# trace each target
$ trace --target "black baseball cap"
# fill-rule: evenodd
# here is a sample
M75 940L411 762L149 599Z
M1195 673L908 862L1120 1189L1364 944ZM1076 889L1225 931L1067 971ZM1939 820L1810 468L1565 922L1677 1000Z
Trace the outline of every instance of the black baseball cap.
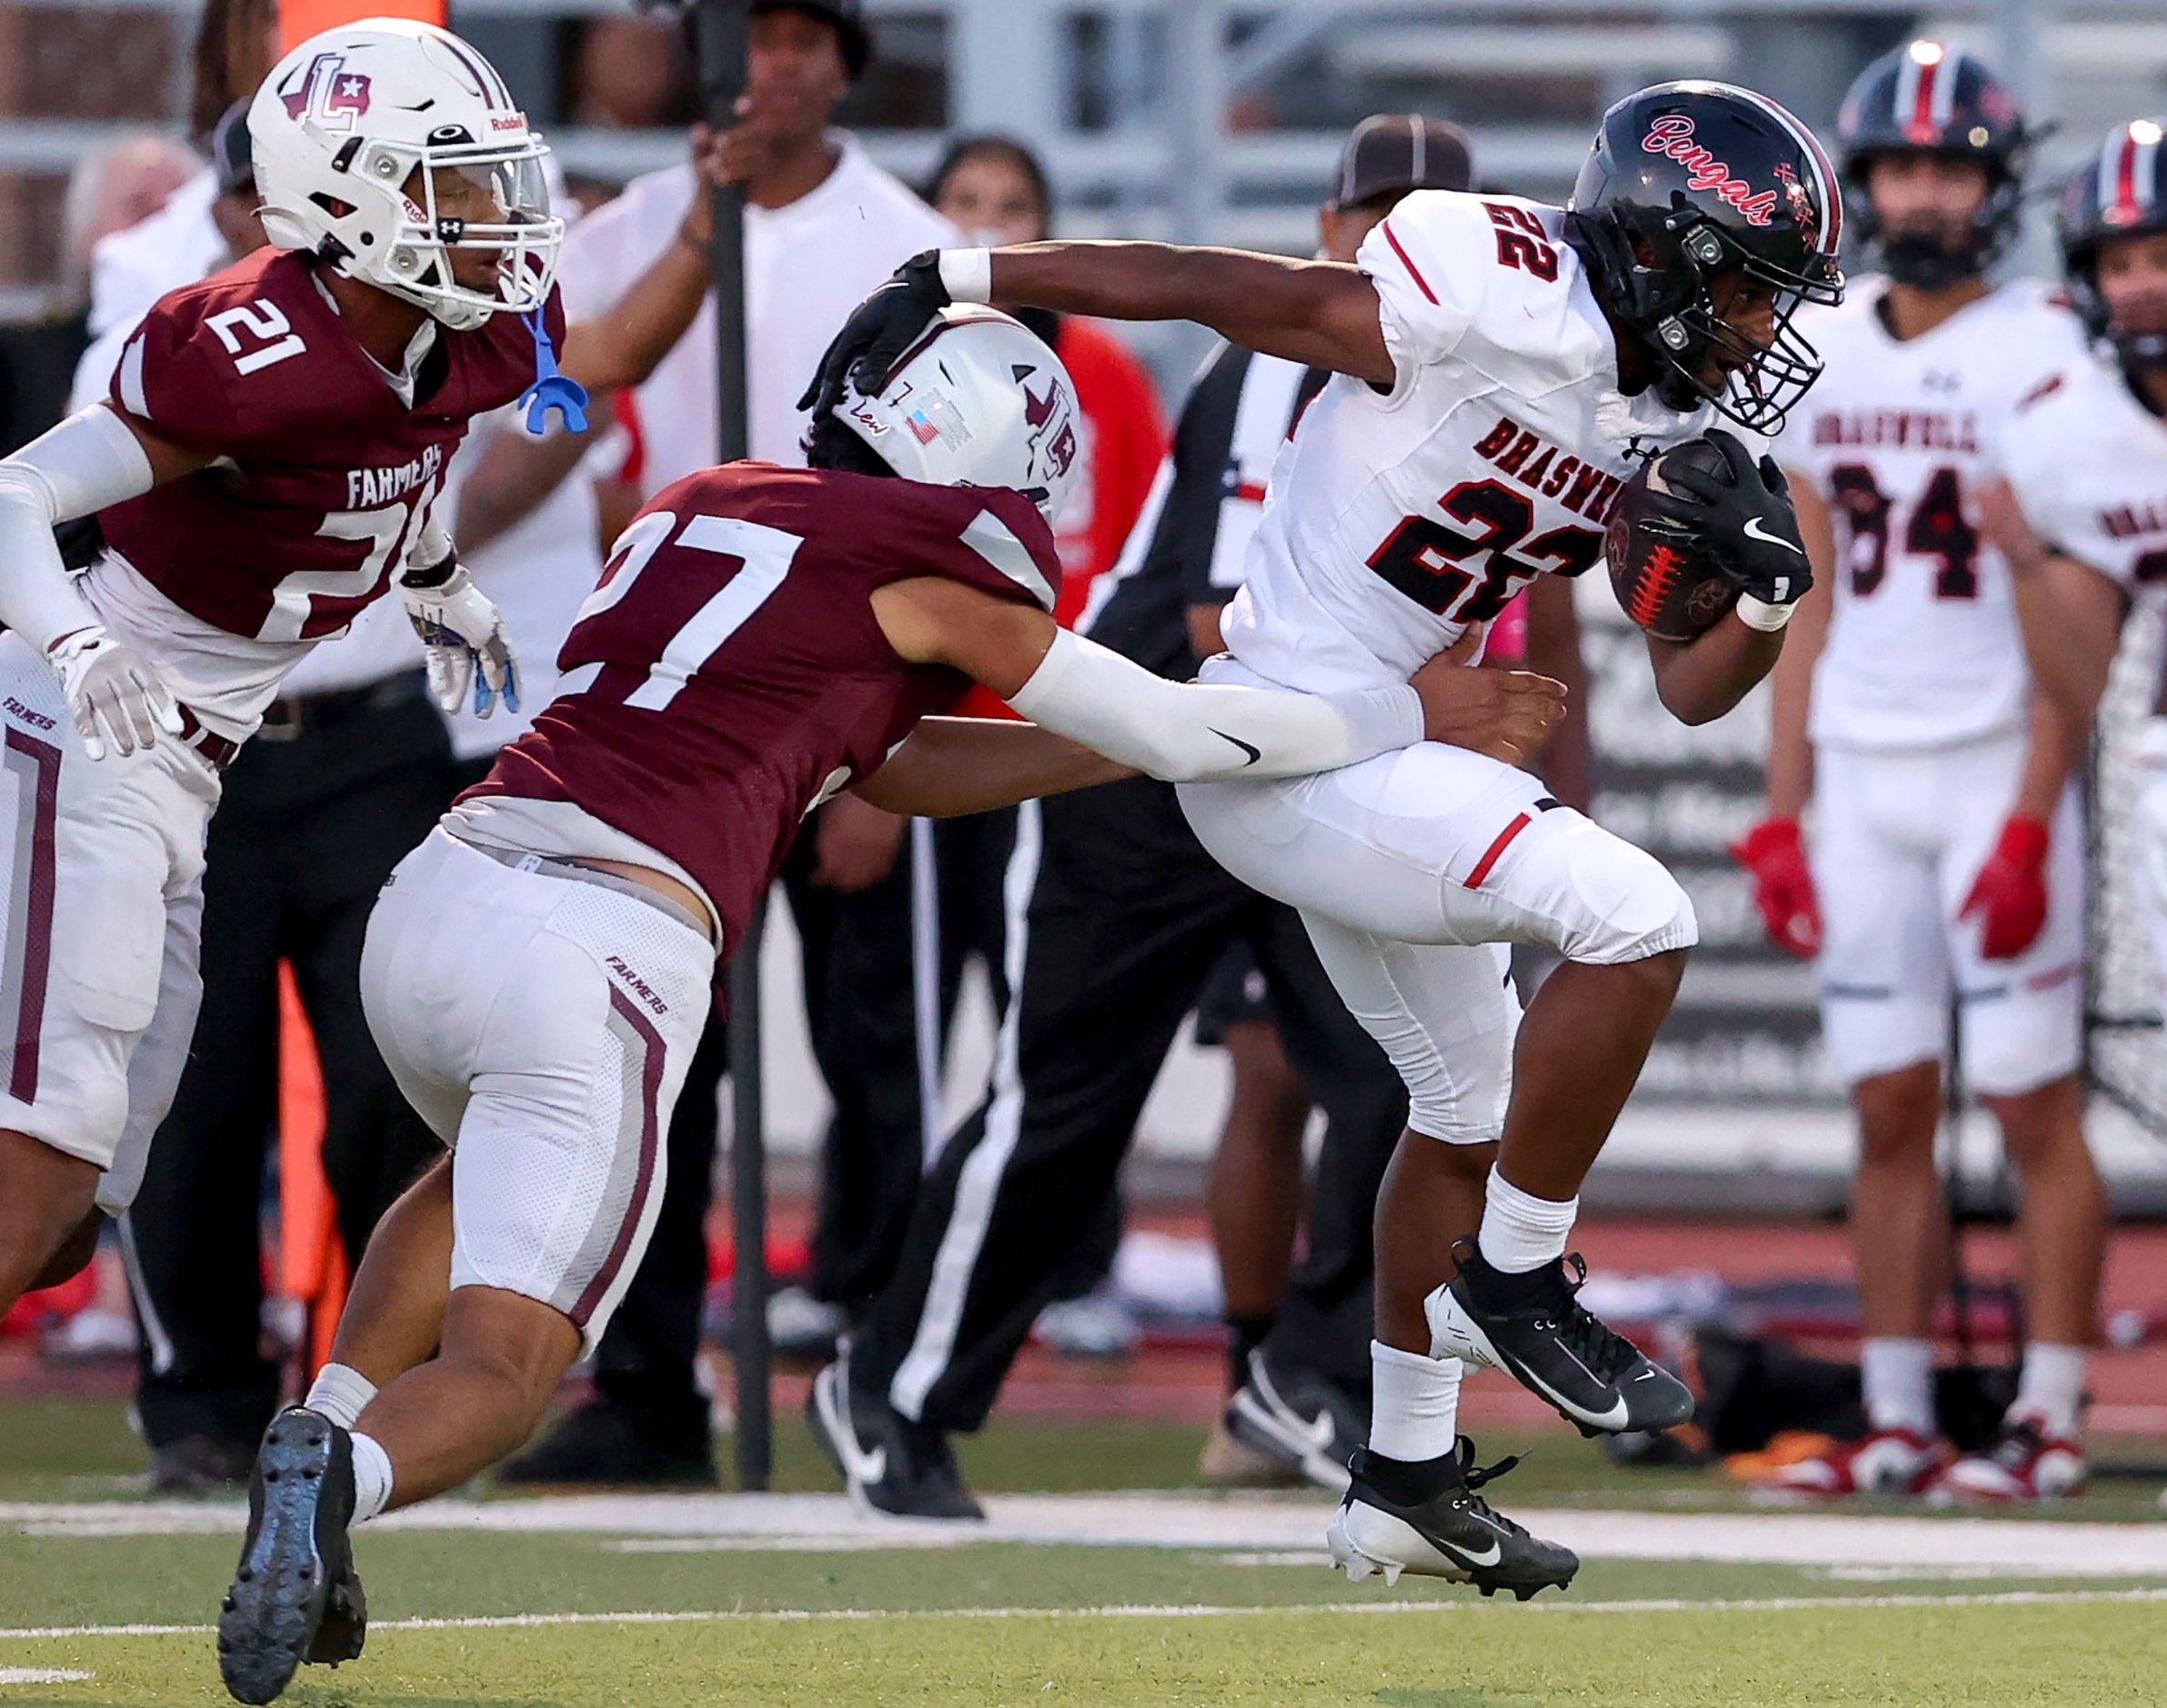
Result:
M1470 148L1466 134L1457 125L1414 115L1375 115L1362 120L1351 132L1343 148L1328 206L1336 208L1352 206L1386 194L1401 194L1419 189L1469 190L1472 184Z
M788 9L805 13L831 25L837 33L847 69L853 83L860 77L874 55L874 41L865 18L863 0L753 0L752 13Z
M249 99L243 99L228 108L215 126L210 140L210 151L219 195L253 195L256 186L252 155L252 141L248 123Z

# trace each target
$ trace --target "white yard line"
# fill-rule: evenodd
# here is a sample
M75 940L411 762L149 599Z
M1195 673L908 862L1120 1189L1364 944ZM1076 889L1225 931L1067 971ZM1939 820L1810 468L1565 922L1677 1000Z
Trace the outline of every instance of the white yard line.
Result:
M607 1536L638 1551L690 1552L742 1549L851 1552L1002 1542L1057 1546L1123 1546L1267 1553L1319 1549L1329 1509L1323 1502L1139 1494L989 1497L983 1525L885 1518L858 1512L841 1495L604 1495L488 1502L435 1501L378 1522L386 1530ZM2167 1577L2167 1524L1787 1512L1711 1513L1520 1510L1512 1514L1537 1532L1571 1547L1584 1558L1773 1564L1853 1569L2004 1569L2030 1573ZM93 1537L238 1532L246 1516L239 1502L0 1503L0 1528L34 1535Z
M1450 1601L1394 1601L1243 1605L1126 1604L1073 1608L990 1607L915 1610L732 1610L549 1613L372 1621L372 1632L549 1628L569 1626L1038 1620L1250 1618L1308 1614L1480 1614L1488 1604L1470 1599ZM1765 1598L1722 1601L1658 1599L1577 1602L1562 1598L1542 1599L1513 1608L1515 1613L1620 1614L1763 1613L1967 1607L2049 1606L2095 1603L2152 1603L2167 1602L2167 1588L2119 1590L2021 1591L1985 1593ZM135 1636L210 1635L211 1625L120 1625L0 1628L0 1641L35 1641Z

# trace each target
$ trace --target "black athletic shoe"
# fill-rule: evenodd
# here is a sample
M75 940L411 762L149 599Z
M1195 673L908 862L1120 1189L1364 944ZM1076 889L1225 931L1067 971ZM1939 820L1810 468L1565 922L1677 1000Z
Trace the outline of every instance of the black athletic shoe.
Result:
M565 1413L549 1434L497 1471L497 1481L506 1484L697 1490L720 1486L712 1452L708 1410L703 1400L687 1405L680 1417L600 1396Z
M807 1416L817 1440L843 1477L853 1502L887 1514L957 1521L983 1521L984 1511L965 1488L947 1436L939 1429L907 1419L878 1398L852 1391L847 1357L825 1367L816 1377L807 1402Z
M1291 1468L1307 1480L1334 1493L1344 1493L1349 1485L1348 1460L1363 1441L1367 1431L1355 1401L1319 1373L1298 1369L1272 1369L1260 1348L1249 1352L1247 1379L1228 1402L1224 1415L1227 1430L1243 1443Z
M295 1406L281 1412L266 1431L250 1484L250 1516L236 1575L223 1604L217 1638L220 1669L229 1693L245 1704L269 1703L283 1692L302 1661L335 1665L361 1654L366 1630L366 1601L353 1565L348 1533L356 1499L349 1433L316 1412Z
M1577 1253L1522 1275L1500 1271L1485 1261L1470 1241L1454 1249L1460 1264L1458 1275L1425 1301L1434 1351L1506 1372L1544 1399L1586 1434L1664 1429L1689 1421L1694 1412L1694 1396L1681 1381L1651 1361L1576 1301L1587 1268Z
M1361 1448L1353 1454L1350 1487L1327 1533L1333 1564L1356 1582L1380 1572L1389 1586L1405 1572L1474 1583L1487 1597L1503 1588L1525 1602L1545 1587L1567 1588L1579 1569L1580 1560L1570 1549L1535 1538L1520 1525L1493 1511L1478 1491L1519 1462L1510 1457L1485 1470L1473 1467L1473 1442L1460 1436L1454 1453L1418 1464L1391 1460Z

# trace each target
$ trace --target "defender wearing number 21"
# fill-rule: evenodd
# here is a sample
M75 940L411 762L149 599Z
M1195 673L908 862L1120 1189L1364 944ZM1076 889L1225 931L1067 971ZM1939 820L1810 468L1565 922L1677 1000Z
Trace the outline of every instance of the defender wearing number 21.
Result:
M1245 347L1335 371L1277 467L1246 578L1203 680L1340 692L1390 683L1490 616L1533 576L1582 574L1604 557L1643 629L1663 704L1689 723L1721 717L1769 672L1810 571L1781 475L1751 440L1777 430L1820 367L1790 323L1800 302L1841 299L1836 177L1809 131L1764 96L1721 84L1676 83L1641 91L1607 113L1567 210L1493 196L1418 191L1376 227L1353 266L1149 245L1057 244L920 256L858 311L823 364L822 387L838 394L853 372L879 371L929 306L959 297L1126 318L1193 318ZM1580 1190L1670 1004L1697 926L1686 895L1655 860L1545 795L1535 777L1479 753L1428 743L1313 777L1187 784L1181 806L1206 849L1241 881L1299 908L1335 987L1406 1080L1411 1117L1378 1202L1373 1423L1329 1542L1350 1576L1415 1570L1525 1594L1570 1580L1578 1561L1492 1512L1455 1422L1462 1360L1504 1369L1589 1432L1661 1428L1690 1413L1689 1391L1576 1304L1566 1248ZM909 1385L884 1378L917 1353L883 1343L879 1316L849 1351L854 1432L873 1402L908 1415ZM1521 1018L1505 973L1507 944L1540 941L1566 958ZM958 1222L939 1255L942 1273L973 1262L972 1229Z
M489 65L455 35L418 24L378 18L325 33L288 53L256 92L248 120L268 247L156 304L126 343L110 393L0 464L0 720L6 907L0 1003L0 1306L86 1261L99 1217L127 1208L189 1048L200 991L196 957L205 833L225 766L255 730L289 668L397 582L441 701L517 702L512 661L496 611L462 570L430 507L469 420L544 384L562 321L552 283L563 222L550 216L539 166L545 148ZM96 516L105 546L79 578L65 573L54 527Z

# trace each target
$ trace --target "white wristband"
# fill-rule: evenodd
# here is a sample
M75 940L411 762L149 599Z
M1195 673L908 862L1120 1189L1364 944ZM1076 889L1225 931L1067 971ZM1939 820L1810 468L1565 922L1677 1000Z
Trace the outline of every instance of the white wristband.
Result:
M1796 609L1796 603L1774 604L1763 601L1749 594L1741 594L1734 608L1736 616L1749 627L1762 632L1778 632L1788 624Z
M938 275L952 302L965 304L988 304L992 296L991 250L987 247L940 250L938 257Z

